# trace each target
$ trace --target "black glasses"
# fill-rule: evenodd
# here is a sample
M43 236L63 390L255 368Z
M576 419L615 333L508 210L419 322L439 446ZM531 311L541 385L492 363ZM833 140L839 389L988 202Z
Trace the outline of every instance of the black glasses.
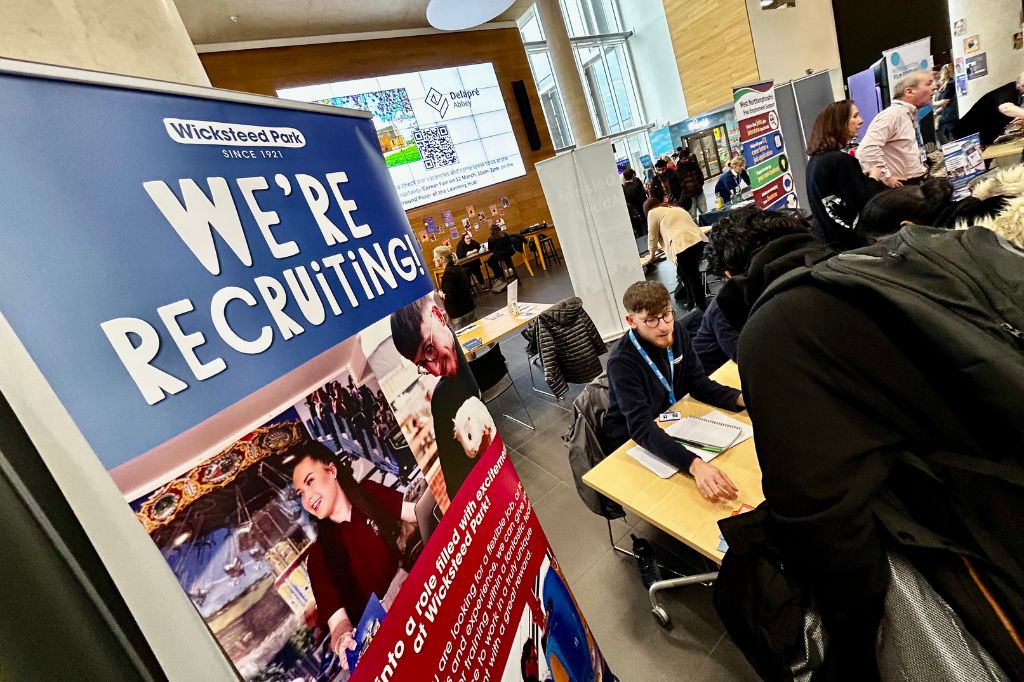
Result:
M657 328L663 320L664 321L671 324L674 319L673 311L670 310L660 316L654 317L649 317L643 320L643 323L649 328Z
M424 347L422 353L423 359L416 364L419 374L424 375L431 373L427 370L427 365L436 361L438 357L438 351L434 344L433 330L431 330L428 342Z

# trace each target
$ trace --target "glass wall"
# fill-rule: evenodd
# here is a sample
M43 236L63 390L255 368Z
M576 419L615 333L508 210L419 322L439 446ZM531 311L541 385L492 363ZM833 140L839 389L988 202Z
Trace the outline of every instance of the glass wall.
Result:
M573 143L571 131L568 125L562 99L554 73L542 28L535 6L531 7L517 22L527 53L531 69L540 97L542 108L555 149L559 150L571 147Z

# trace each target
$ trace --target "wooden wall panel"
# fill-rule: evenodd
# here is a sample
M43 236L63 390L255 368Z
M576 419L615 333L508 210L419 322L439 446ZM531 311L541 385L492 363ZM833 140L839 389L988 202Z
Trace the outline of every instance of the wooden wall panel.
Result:
M760 78L745 0L709 0L703 3L690 0L663 0L668 25L689 115L694 116L732 102L732 86L756 82Z
M422 230L424 217L432 215L440 228L442 211L452 209L459 227L469 205L490 217L489 205L501 205L500 197L508 197L511 202L504 219L514 231L538 222L552 222L535 168L534 163L555 155L528 61L517 29L505 29L266 49L200 54L212 84L216 87L274 96L282 88L488 62L493 64L527 172L524 176L407 211L410 222L417 234ZM525 80L542 145L539 151L531 151L513 95L511 81ZM439 240L422 244L427 263L431 262L433 248L440 244ZM481 227L479 235L484 236L486 228Z

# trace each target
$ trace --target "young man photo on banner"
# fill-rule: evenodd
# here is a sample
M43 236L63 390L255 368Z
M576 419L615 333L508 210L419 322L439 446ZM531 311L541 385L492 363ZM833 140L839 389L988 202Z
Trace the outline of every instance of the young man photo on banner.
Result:
M478 389L468 364L459 348L454 333L446 323L444 313L429 295L402 307L390 317L392 341L399 354L415 365L420 374L440 378L429 399L437 453L449 500L454 500L458 491L491 440L497 437L496 428L485 406L478 396Z

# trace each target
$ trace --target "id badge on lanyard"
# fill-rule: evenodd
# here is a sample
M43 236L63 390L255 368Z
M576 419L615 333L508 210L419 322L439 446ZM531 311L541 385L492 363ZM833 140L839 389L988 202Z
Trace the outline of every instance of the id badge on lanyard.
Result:
M646 351L639 343L632 329L628 332L630 340L641 356L646 362L658 380L669 393L670 405L677 403L674 391L674 355L671 347L669 347L667 353L671 379L667 380Z

